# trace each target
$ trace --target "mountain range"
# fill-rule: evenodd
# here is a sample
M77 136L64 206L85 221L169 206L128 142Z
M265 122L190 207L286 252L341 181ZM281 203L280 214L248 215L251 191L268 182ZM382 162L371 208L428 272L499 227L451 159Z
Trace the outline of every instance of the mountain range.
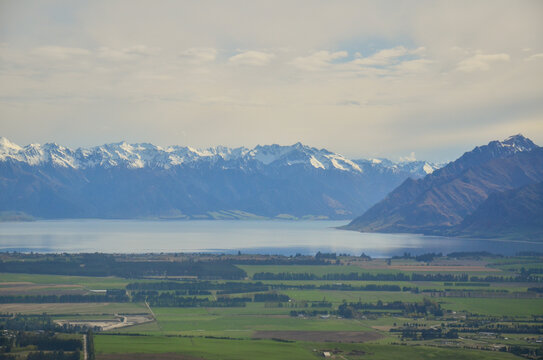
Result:
M0 137L0 211L47 219L58 218L196 218L219 219L250 218L310 218L351 219L385 197L387 193L408 178L420 178L438 169L440 165L422 161L395 162L385 159L348 159L339 154L298 143L290 146L269 145L246 148L215 147L206 149L196 149L184 146L159 147L148 143L132 144L121 142L86 148L71 149L54 143L20 146Z
M521 135L515 135L503 141L493 141L486 145L477 147L454 161L420 179L409 178L380 201L344 228L350 230L369 232L395 232L492 237L519 236L526 238L541 238L543 231L543 211L541 189L543 178L543 149Z

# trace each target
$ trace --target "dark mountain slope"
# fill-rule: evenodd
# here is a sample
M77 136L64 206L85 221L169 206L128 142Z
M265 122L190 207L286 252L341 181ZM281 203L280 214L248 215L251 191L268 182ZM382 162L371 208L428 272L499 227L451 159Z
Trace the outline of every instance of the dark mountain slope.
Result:
M466 217L462 222L450 231L450 235L458 235L484 237L506 237L518 239L543 240L543 182L540 183L532 184L516 189L498 193L491 194L486 201L481 204L474 212Z
M473 212L492 193L513 189L543 180L543 150L521 135L508 138L505 142L494 141L485 146L478 147L441 169L419 180L408 179L385 198L349 224L345 229L372 232L410 232L433 233L458 224L469 214Z

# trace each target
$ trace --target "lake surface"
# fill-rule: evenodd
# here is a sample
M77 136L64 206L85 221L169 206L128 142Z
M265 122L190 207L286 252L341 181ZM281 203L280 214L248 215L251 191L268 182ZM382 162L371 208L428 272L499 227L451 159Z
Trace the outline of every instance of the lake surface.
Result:
M314 254L318 251L325 252L347 253L357 255L363 252L373 257L382 257L400 255L406 252L417 254L432 252L441 252L445 254L458 251L487 251L498 254L513 255L520 251L543 251L543 243L516 242L435 237L412 234L375 234L338 230L334 228L348 223L344 221L155 221L129 220L51 220L30 222L10 222L0 223L0 251L41 252L101 252L106 253L199 252L234 253L236 252L293 255L297 253Z

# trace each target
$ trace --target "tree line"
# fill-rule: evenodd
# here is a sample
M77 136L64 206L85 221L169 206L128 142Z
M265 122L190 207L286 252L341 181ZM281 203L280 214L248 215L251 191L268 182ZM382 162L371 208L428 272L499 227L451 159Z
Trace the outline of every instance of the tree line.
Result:
M244 307L246 303L250 301L250 298L241 298L233 299L222 297L215 300L211 300L208 298L186 297L182 296L176 296L175 294L164 292L157 296L151 296L146 298L146 300L150 306L161 307L182 307L186 308L193 307Z
M0 359L4 360L21 359L21 357L16 357L9 354L14 353L20 354L19 349L31 347L32 350L39 350L29 352L24 359L29 360L79 360L83 344L81 339L71 338L64 338L58 337L53 331L38 332L16 331L4 331L0 337Z
M312 273L298 273L284 272L280 273L260 272L253 275L253 280L332 280L355 281L437 281L441 282L445 281L452 282L464 282L469 280L469 276L466 274L421 274L415 273L411 274L401 273L359 273L355 272L347 273L331 273L320 275Z
M215 259L206 261L195 261L191 259L183 261L148 261L144 260L138 261L129 260L109 254L78 254L70 255L62 254L60 255L47 255L39 256L31 261L24 261L26 257L13 258L8 261L0 261L0 272L65 275L78 276L115 276L127 278L139 278L147 276L195 276L199 278L224 279L242 279L247 275L244 271L227 261Z
M182 291L184 290L189 292L190 296L197 293L190 293L191 292L217 290L219 294L225 294L266 291L269 290L268 285L265 285L260 282L251 282L247 283L237 282L222 282L200 281L196 282L190 281L163 281L159 282L139 282L127 284L126 289L129 290L151 290L162 291L177 290Z
M443 316L444 313L439 303L431 301L428 299L424 299L423 301L418 303L416 302L412 303L399 301L396 301L385 303L380 300L375 303L363 303L359 301L355 303L351 302L352 303L343 302L338 308L337 314L345 318L357 318L362 316L362 314L371 310L388 310L401 311L403 315L408 316L412 314L424 315L431 314L435 316Z

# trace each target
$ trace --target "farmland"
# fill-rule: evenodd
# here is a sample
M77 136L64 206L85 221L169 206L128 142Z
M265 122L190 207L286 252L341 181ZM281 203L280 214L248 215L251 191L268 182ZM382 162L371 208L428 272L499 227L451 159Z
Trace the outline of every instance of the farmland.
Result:
M25 274L25 264L14 266L17 272L10 272L9 262L29 261L23 254L3 256L3 268L9 271L0 274L0 327L7 330L25 324L46 323L57 334L85 335L89 328L94 331L92 346L96 359L316 359L326 354L335 359L387 359L401 356L411 359L487 359L542 358L543 322L542 280L540 273L542 258L537 255L504 258L487 254L463 254L459 257L429 256L422 261L408 256L390 259L372 259L347 255L321 254L320 258L235 255L160 255L114 258L93 256L91 262L107 266L99 272L107 276L73 275L82 271L70 265L62 266L68 274ZM52 263L64 261L86 263L86 256L64 259L33 255L31 261ZM175 263L200 262L195 271L185 265L181 266L185 275L180 276ZM148 262L133 276L126 276L138 262ZM18 359L24 359L29 349L13 352ZM162 275L153 273L152 262L158 262ZM222 268L227 270L226 278L216 275ZM112 261L127 261L122 265L108 264ZM95 271L91 267L83 271L89 273Z

